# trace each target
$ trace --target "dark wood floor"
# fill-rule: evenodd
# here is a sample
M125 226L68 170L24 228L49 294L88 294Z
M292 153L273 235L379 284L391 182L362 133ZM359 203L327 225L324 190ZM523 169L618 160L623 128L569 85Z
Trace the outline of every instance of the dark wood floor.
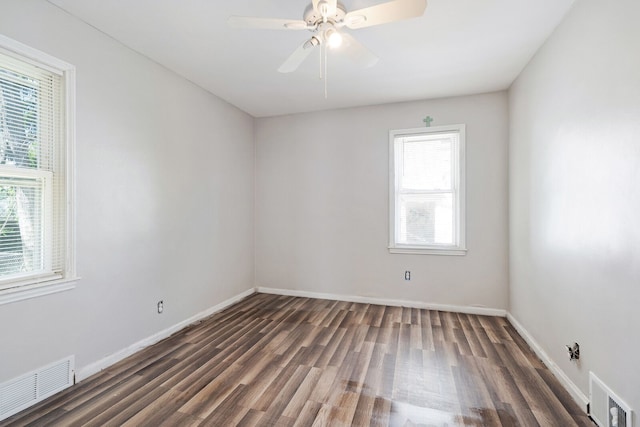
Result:
M369 426L594 426L504 318L470 315L417 309L258 294L254 294L237 304L113 366L36 406L5 421L1 425L112 426Z

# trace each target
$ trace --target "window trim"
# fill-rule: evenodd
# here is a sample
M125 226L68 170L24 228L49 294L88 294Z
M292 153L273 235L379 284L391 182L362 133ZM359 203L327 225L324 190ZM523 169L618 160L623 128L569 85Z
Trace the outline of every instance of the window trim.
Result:
M62 103L64 110L64 119L65 157L64 161L66 214L65 223L65 267L62 275L53 273L32 276L26 279L4 282L13 285L0 290L0 305L73 289L79 278L76 274L76 231L75 226L76 220L75 197L76 192L75 169L75 107L76 103L75 80L75 67L70 64L45 53L0 34L0 52L62 76L64 89Z
M465 136L466 126L462 124L394 130L389 130L389 243L388 248L390 253L403 254L446 255L466 255L467 251L466 244L466 232L465 175ZM458 152L454 188L457 188L456 207L456 224L455 231L457 235L457 245L406 245L396 243L396 205L397 193L396 189L395 142L397 138L411 136L427 135L458 132Z

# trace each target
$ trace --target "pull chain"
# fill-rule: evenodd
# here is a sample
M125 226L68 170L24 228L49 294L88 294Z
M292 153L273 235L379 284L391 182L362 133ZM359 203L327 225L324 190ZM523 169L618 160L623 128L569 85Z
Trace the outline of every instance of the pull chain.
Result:
M324 49L324 91L325 99L329 98L328 97L328 91L327 84L328 86L327 79L328 81L327 62L327 57L328 59L327 51L327 47L325 44Z
M327 78L328 74L327 65L327 59L328 57L326 44L320 44L320 61L319 78L324 81L324 95L326 100L328 97L328 89Z
M320 45L319 54L320 58L319 63L319 79L323 80L323 45Z

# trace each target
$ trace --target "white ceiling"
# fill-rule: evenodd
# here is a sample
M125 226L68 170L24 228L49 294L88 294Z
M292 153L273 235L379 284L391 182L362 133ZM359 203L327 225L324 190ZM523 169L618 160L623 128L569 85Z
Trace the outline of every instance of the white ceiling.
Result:
M472 94L506 89L569 10L574 0L431 0L423 17L349 32L381 59L371 68L359 68L337 53L330 52L328 66L328 99L324 98L324 84L319 78L319 55L311 55L295 73L283 74L277 72L279 65L310 35L305 31L250 30L229 28L225 20L232 15L301 19L309 0L48 0L66 11L252 115L258 117L449 96ZM342 0L348 11L379 4L385 0Z

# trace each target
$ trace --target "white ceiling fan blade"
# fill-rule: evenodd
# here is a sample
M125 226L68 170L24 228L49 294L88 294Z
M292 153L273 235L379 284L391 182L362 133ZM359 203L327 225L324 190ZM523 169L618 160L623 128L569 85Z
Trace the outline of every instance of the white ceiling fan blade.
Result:
M260 29L289 30L296 30L313 29L307 23L301 20L274 19L270 18L245 17L243 16L230 16L227 21L229 26L235 28Z
M351 35L345 32L341 33L343 40L342 48L346 55L357 64L365 68L373 66L378 62L379 58Z
M279 73L289 73L295 71L300 65L310 54L319 43L318 40L314 37L306 41L296 49L278 69Z
M349 12L345 17L345 25L349 28L354 29L368 27L421 16L425 11L427 4L427 0L396 0L393 1Z

